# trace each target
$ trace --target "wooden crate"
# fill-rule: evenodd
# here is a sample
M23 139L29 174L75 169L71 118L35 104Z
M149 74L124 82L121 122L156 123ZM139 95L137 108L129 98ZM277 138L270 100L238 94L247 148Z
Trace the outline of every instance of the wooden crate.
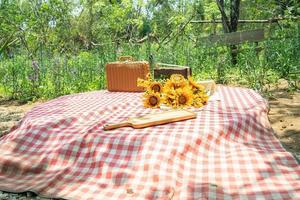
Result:
M187 78L192 75L192 72L190 68L186 66L182 66L169 64L161 63L157 63L155 68L154 69L154 78L157 79L164 79L171 78L169 77L173 74L180 74Z

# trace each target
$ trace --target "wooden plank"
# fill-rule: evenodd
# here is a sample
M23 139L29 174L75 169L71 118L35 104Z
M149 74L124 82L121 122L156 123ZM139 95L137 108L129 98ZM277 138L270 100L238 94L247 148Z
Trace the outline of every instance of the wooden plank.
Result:
M255 29L257 30L253 30L240 32L227 33L222 35L214 35L207 37L202 38L201 41L207 44L213 44L217 43L223 45L235 45L247 42L257 42L262 41L265 39L264 30L262 29Z
M271 23L269 22L274 23L278 21L279 20L238 20L238 23ZM217 23L222 23L222 20L196 20L189 22L192 23L212 23L210 24Z
M287 20L296 21L300 19L300 17L287 17L285 18L278 18L264 19L256 20L246 19L242 19L238 20L238 23L277 23L279 21L283 20ZM213 23L211 24L216 23L222 23L222 20L220 19L213 19L209 20L193 20L189 22L192 23Z
M128 119L128 120L115 124L110 124L103 126L104 130L110 130L123 127L144 128L146 127L160 125L169 123L174 122L191 119L196 118L196 113L184 110L173 110L171 111L167 111L155 114L150 114L138 117L133 117Z
M184 66L172 64L162 63L158 63L157 62L156 67L174 67L185 68L189 66Z

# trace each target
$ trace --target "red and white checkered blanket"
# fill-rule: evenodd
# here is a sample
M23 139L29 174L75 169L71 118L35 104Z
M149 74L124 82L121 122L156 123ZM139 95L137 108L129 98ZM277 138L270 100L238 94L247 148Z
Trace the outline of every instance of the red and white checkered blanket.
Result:
M64 96L35 107L21 121L11 132L0 139L0 190L20 192L25 191L33 191L43 196L73 199L179 199L300 199L300 167L292 155L285 150L274 136L267 118L268 103L258 94L252 90L248 89L225 87L219 86L218 91L220 101L211 101L199 112L196 119L141 129L123 128L110 131L103 131L103 125L122 121L127 117L151 113L162 112L158 109L151 110L143 108L139 93L114 93L106 91L100 91Z

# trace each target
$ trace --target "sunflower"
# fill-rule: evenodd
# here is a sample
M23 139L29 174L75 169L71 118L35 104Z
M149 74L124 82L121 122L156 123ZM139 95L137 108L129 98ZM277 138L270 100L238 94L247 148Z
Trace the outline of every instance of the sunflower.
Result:
M148 88L148 91L151 91L157 93L161 93L163 89L162 84L158 82L154 82L150 83L150 84Z
M150 73L147 73L146 78L146 80L151 81L152 81L152 78Z
M168 79L164 84L163 87L163 92L168 92L170 90L174 90L175 89L174 85L172 81Z
M164 91L163 102L165 104L168 106L175 107L177 106L177 102L176 99L177 95L175 90L174 89L170 89L166 91Z
M199 107L199 105L203 104L203 105L207 103L209 97L208 96L205 92L197 92L199 93L194 94L194 104L193 102L194 107Z
M195 81L194 81L192 77L190 77L192 76L188 77L189 85L193 87L192 88L197 90L204 91L205 89L205 87L203 85L199 84Z
M198 108L204 106L207 102L209 97L206 93L203 85L199 84L190 77L186 80L182 75L178 74L174 74L163 83L153 80L150 75L147 75L146 79L137 79L138 86L141 86L147 88L146 92L144 93L143 100L144 106L150 108L158 108L161 104L165 104L167 106L175 108L181 108L191 106L197 107Z
M182 107L189 106L193 103L193 94L189 87L186 87L182 88L178 88L176 91L177 95L177 99L176 97L178 107Z
M160 94L158 93L145 93L144 96L144 101L143 99L144 105L145 107L150 108L156 108L160 106L161 102Z
M139 78L137 80L137 86L140 87L147 88L149 85L150 84L149 81Z
M209 96L208 95L204 93L202 97L202 103L205 104L208 102Z
M170 78L170 80L175 88L178 88L186 86L186 79L180 74L172 74Z
M201 100L197 99L196 98L193 102L192 106L196 108L200 108L201 107L204 105Z
M150 73L147 74L145 79L139 78L137 80L137 86L139 87L148 88L150 85L152 81L152 78Z

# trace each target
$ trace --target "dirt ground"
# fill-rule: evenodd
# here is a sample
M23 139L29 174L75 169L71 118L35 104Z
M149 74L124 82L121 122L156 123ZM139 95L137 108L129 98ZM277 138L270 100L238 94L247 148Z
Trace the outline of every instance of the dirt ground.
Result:
M42 102L28 103L24 103L16 101L11 101L3 99L2 100L0 96L0 138L2 134L6 134L12 126L16 124L24 115L29 110L36 105L41 103Z
M286 149L294 154L300 161L300 92L289 93L285 91L273 91L273 97L269 98L270 109L269 114L269 120L277 136L283 145Z

